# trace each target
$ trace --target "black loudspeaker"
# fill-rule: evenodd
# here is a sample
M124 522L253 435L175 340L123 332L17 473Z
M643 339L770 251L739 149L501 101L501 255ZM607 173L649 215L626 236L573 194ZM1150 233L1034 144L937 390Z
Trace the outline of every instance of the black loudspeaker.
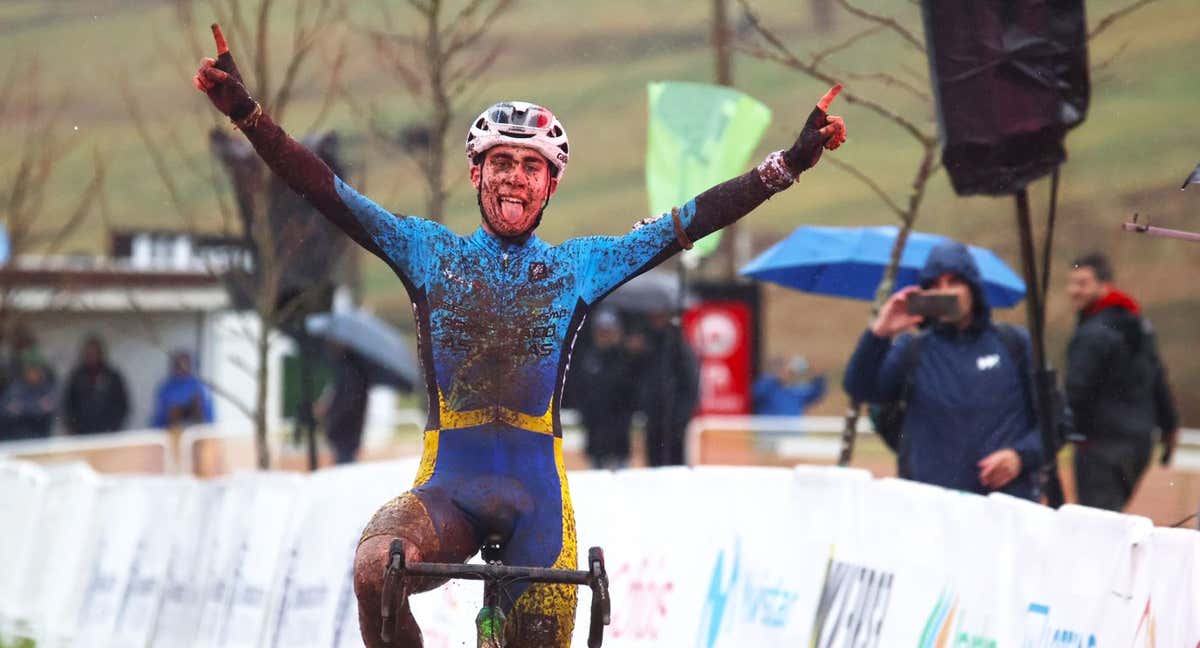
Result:
M1086 21L1083 0L921 0L932 83L937 101L943 148L943 162L958 195L1013 194L1066 160L1063 138L1068 130L1084 121L1089 101Z

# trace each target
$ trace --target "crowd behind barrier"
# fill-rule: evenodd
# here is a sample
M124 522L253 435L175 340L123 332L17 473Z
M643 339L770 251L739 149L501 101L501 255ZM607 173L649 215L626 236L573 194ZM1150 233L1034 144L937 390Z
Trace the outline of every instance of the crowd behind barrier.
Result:
M811 466L792 469L713 467L570 473L580 546L603 545L612 584L613 611L605 646L965 646L994 647L1197 646L1200 642L1200 533L1154 526L1145 518L1071 506L1056 511L1002 495L982 497L894 479L872 479L865 471ZM81 463L46 466L0 459L0 642L32 638L38 646L248 647L361 646L351 578L352 557L362 525L380 504L408 487L418 465L416 459L352 465L306 474L258 472L205 480L176 476L98 475ZM482 586L464 581L412 599L429 648L472 645ZM581 590L576 645L583 645L589 593Z

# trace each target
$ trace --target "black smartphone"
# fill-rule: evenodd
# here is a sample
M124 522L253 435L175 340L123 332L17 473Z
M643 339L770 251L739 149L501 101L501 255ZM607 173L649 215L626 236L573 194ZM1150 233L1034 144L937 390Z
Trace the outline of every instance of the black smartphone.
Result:
M917 315L932 318L949 318L956 317L959 313L959 302L956 294L947 292L929 291L922 291L909 294L906 301L907 311L910 315Z

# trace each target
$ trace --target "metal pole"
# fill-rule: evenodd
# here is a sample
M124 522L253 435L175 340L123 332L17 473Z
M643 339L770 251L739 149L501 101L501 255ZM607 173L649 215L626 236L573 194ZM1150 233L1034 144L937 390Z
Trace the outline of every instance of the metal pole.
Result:
M1022 188L1015 195L1023 270L1027 290L1026 299L1027 322L1033 348L1034 364L1034 375L1030 377L1033 382L1036 411L1043 447L1047 455L1044 469L1047 473L1045 493L1050 506L1056 508L1065 503L1059 479L1053 434L1054 422L1052 388L1053 373L1048 371L1044 342L1044 313L1042 297L1034 255L1035 251L1027 190Z
M1041 289L1044 300L1048 301L1049 284L1052 266L1051 262L1056 214L1057 198L1059 179L1059 171L1060 167L1056 166L1053 171L1051 178L1050 200L1047 226L1042 257L1042 278ZM1044 320L1044 312L1045 304L1043 304L1043 322Z
M861 404L853 401L844 418L844 425L841 442L841 448L837 465L844 467L849 466L851 463L855 446L857 427L857 422L860 416L861 408Z

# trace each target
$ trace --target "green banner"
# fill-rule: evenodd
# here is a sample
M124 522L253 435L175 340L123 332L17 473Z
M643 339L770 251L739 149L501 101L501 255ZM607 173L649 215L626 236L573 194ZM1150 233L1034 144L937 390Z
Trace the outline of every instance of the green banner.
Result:
M674 207L681 206L703 190L745 171L750 157L771 120L771 110L755 99L731 88L697 83L671 81L648 83L649 112L646 169L646 176L650 213L656 215L668 212ZM717 232L695 243L692 253L702 258L718 248L721 232Z

